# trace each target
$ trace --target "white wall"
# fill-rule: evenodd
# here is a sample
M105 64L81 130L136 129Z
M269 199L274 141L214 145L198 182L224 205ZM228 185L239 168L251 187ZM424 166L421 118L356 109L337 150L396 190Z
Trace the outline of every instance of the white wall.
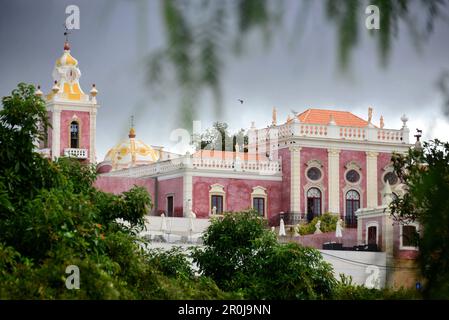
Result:
M334 274L337 279L340 279L339 273L343 273L348 276L352 276L352 280L354 284L365 285L372 285L376 284L372 280L378 279L377 288L384 288L386 281L386 254L383 252L367 252L353 251L331 250L319 250L322 254L324 260L332 265L334 269Z

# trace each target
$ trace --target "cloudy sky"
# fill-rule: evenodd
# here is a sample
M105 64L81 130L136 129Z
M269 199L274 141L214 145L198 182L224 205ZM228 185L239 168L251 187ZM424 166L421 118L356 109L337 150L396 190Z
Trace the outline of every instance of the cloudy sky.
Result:
M409 127L413 130L418 127L424 130L424 138L436 138L449 140L449 120L444 117L442 109L444 98L436 83L445 70L449 72L449 20L437 20L433 34L417 50L408 29L402 23L392 45L392 51L387 69L380 67L376 43L361 26L359 43L353 52L349 72L342 74L339 70L337 55L337 31L335 25L325 19L322 2L314 0L306 15L300 16L299 33L295 27L303 2L293 0L284 2L285 11L282 25L274 35L273 43L267 50L259 33L250 34L246 42L245 54L238 56L223 48L223 70L220 74L224 113L221 119L227 122L233 130L249 127L251 121L256 121L256 126L263 127L270 123L272 106L278 107L278 120L286 119L291 109L301 111L311 107L350 111L366 119L368 106L374 107L374 123L378 123L380 116L384 116L386 127L399 129L401 125L400 116L405 113L410 118ZM108 149L127 136L131 115L135 115L135 125L138 137L149 144L162 145L174 150L176 143L170 140L170 133L176 128L180 91L172 88L166 90L165 98L156 98L144 76L148 69L147 56L165 44L165 32L161 17L160 1L105 1L7 0L2 2L0 16L0 96L6 96L20 82L40 84L44 92L50 91L52 81L51 74L55 61L63 52L65 11L67 5L74 4L79 6L81 13L81 28L70 35L71 53L78 60L82 75L80 82L86 92L94 82L99 90L98 101L102 105L97 117L97 158L101 161ZM211 95L205 94L198 98L196 108L201 111L196 118L202 122L203 128L208 127L217 119L213 117ZM364 20L366 16L362 10L359 18ZM244 99L244 105L240 104L236 99ZM416 12L416 22L421 19Z

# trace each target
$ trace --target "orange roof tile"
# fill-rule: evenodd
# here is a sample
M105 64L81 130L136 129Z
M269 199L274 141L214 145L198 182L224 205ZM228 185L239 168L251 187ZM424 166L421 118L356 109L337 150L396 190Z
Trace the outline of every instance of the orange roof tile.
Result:
M320 109L308 109L297 116L302 123L317 124L329 124L331 116L332 115L336 125L343 126L361 127L365 127L369 124L367 121L347 111L340 111Z

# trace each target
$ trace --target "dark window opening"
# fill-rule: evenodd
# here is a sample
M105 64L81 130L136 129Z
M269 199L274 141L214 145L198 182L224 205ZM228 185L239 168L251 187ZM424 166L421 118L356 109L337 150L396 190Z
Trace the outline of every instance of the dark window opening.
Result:
M346 211L345 222L346 226L351 228L357 226L357 222L356 218L355 213L360 207L360 196L358 192L354 190L351 190L346 193Z
M415 226L403 226L402 229L402 245L406 247L417 247L418 239L418 234Z
M253 208L258 212L260 216L264 217L265 213L265 200L266 199L258 197L260 198L255 197L254 199L253 197Z
M169 217L173 217L174 210L173 201L173 196L167 196L167 209L166 207L167 212L167 216Z
M375 226L371 226L369 227L368 228L368 245L375 244L377 244L377 227Z
M307 192L307 220L310 222L314 217L322 215L321 214L321 191L317 188L310 188Z
M223 212L223 196L219 195L212 195L211 198L211 212L214 206L215 208L216 206L216 214L222 214Z
M70 148L79 148L79 125L76 121L72 121L70 125Z

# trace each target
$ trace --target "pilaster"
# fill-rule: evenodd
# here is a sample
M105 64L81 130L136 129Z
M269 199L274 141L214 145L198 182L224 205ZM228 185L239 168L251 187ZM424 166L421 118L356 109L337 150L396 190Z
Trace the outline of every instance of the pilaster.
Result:
M340 150L336 149L328 149L328 179L329 201L329 212L339 214L340 212L340 190L339 183L340 179L339 174L339 158Z
M366 154L366 180L367 202L367 208L374 208L378 206L378 175L377 160L378 154L377 152L367 151Z

